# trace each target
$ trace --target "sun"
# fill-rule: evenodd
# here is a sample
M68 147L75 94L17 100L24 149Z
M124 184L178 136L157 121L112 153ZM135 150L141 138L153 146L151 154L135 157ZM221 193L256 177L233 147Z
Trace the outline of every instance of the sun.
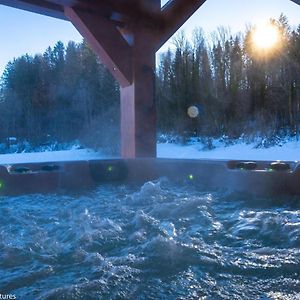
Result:
M259 50L270 50L277 46L279 42L280 38L279 37L280 35L277 27L274 25L270 23L264 23L266 24L261 24L256 26L253 32L252 36L252 40L255 47Z

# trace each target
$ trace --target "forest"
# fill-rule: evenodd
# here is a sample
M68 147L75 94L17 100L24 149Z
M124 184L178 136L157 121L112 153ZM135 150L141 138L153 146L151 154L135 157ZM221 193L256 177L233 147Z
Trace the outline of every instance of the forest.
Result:
M158 120L157 128L158 134L166 134L182 137L204 137L208 138L225 136L233 140L241 137L249 139L261 136L270 138L292 136L298 137L300 128L300 25L296 28L291 28L286 17L282 15L276 20L270 20L280 34L280 44L271 51L256 52L251 41L252 27L247 28L244 33L232 34L228 28L220 28L208 37L201 28L196 28L189 39L184 32L177 33L172 42L172 46L158 57L156 75L156 97ZM79 43L70 42L66 45L59 41L53 48L49 47L44 53L31 56L26 54L8 63L0 81L0 143L6 142L9 137L35 145L40 145L55 142L59 143L79 140L82 145L97 148L102 147L117 151L119 140L119 88L117 83L93 53L85 41ZM195 118L190 118L187 113L189 106L196 106L200 114Z

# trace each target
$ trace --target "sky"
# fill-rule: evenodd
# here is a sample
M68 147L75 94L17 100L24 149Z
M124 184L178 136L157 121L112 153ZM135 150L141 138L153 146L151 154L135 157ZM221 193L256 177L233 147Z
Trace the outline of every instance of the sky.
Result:
M0 73L1 75L7 63L15 57L18 57L26 53L30 54L43 53L48 46L53 46L59 40L65 43L71 40L78 42L83 39L70 22L60 20L0 5L0 35L1 39L0 46ZM289 0L207 0L203 5L190 19L182 28L189 34L197 25L201 27L208 33L214 31L220 26L230 27L233 33L240 31L244 31L246 24L254 24L260 22L266 21L271 18L277 19L281 13L287 16L292 26L300 25L300 6Z

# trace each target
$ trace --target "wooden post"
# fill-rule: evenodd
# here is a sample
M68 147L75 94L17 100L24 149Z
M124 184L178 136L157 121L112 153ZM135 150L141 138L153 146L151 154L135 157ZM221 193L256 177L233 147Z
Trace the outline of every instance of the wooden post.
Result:
M111 14L101 14L101 9L97 12L66 6L65 14L87 41L120 84L121 104L121 154L122 158L156 157L156 116L155 93L155 54L160 47L206 0L170 0L166 6L161 11L160 0L134 0L134 4L131 8L127 2L113 1L116 11L111 11ZM114 20L113 15L118 16L119 20Z
M155 47L152 36L140 31L135 33L135 42L133 48L133 80L131 85L125 87L121 87L121 149L122 157L126 158L141 157L156 157L156 117L155 94Z
M132 44L128 43L114 24L103 17L99 16L93 16L86 12L76 10L72 8L65 8L65 14L84 37L99 56L101 60L108 68L120 84L121 126L121 156L124 158L147 157L156 157L156 121L155 92L155 56L156 52L153 34L150 30L138 25L134 26L131 23L130 34L132 37Z

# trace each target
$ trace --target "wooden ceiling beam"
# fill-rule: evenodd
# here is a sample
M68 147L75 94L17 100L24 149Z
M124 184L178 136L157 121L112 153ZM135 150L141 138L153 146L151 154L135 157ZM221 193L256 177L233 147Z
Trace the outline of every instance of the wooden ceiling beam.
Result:
M76 8L65 7L65 15L73 24L81 34L84 37L95 52L100 58L102 63L109 69L112 74L120 84L122 86L127 86L131 84L132 80L132 50L130 46L123 37L113 22L106 18L100 15L94 15Z
M73 6L78 4L79 3L81 2L78 0L45 0L48 2L52 2L50 3L56 4L62 6Z
M160 1L154 0L126 0L128 1L120 0L109 0L114 10L124 15L129 22L134 22L138 20L139 22L144 21L149 22L157 20L160 16L161 10Z
M162 8L162 28L158 29L161 31L157 33L157 51L185 22L196 12L196 10L202 6L206 0L171 0Z
M24 10L31 12L40 14L60 19L66 20L66 18L64 14L64 10L63 6L56 3L48 2L50 1L38 0L0 0L0 4Z

